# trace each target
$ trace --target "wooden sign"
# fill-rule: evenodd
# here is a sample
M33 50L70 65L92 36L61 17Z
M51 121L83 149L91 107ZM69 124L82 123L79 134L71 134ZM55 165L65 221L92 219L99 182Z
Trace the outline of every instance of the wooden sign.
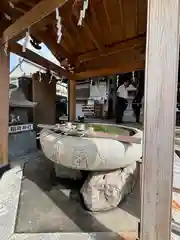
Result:
M33 129L33 124L23 124L21 125L17 125L9 126L9 133L16 133L21 132L32 131Z

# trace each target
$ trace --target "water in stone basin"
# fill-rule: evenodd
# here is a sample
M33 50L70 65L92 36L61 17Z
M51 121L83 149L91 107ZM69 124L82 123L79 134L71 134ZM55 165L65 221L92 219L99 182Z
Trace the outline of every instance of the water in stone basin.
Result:
M106 125L96 124L86 124L87 129L89 127L93 127L94 131L97 132L102 132L106 133L115 134L121 135L128 136L130 135L130 131L124 128L119 127L115 126Z

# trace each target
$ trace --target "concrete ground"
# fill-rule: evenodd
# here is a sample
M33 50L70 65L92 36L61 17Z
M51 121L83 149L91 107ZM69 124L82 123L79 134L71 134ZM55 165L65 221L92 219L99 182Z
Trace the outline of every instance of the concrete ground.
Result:
M78 193L82 182L58 179L56 185L52 185L53 167L53 163L44 157L44 155L39 151L31 151L33 152L24 155L24 156L11 159L11 166L13 167L17 165L24 165L23 176L16 222L15 231L17 233L54 233L58 232L65 233L75 233L98 232L117 233L120 240L119 235L127 233L137 236L138 223L140 216L140 192L139 183L138 181L133 191L119 207L111 211L100 213L92 213L85 210ZM88 119L89 122L95 122L114 123L112 121L93 119ZM142 125L126 124L135 127L142 128Z
M78 194L80 184L70 181L65 181L59 180L56 186L51 186L49 173L52 168L52 163L48 160L39 152L28 155L25 159L26 162L24 170L24 177L22 183L17 217L15 231L17 233L43 233L52 232L50 233L59 232L112 232L116 233L125 232L137 232L138 221L140 214L140 205L139 184L137 184L132 194L117 208L111 211L102 213L91 213L85 210L80 202Z

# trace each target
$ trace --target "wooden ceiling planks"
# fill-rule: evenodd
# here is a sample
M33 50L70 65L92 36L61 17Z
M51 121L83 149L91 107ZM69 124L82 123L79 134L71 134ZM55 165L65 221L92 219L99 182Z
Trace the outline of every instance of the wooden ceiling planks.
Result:
M97 20L99 24L101 31L101 35L100 33L101 40L104 46L112 42L111 39L112 33L110 32L110 28L108 27L108 23L107 16L103 8L102 0L97 1L93 2L94 8L97 14L96 13L97 17Z
M107 26L105 27L109 28L110 35L112 33L111 28L112 27L111 22L111 16L109 14L109 9L108 2L110 2L106 0L102 0L103 6L107 21Z
M122 35L122 39L125 39L125 26L124 28L125 24L124 18L123 7L123 0L116 0L118 1L118 5L117 9L119 9L119 14L117 20L118 18L119 22L120 32L119 31L120 35L121 37Z
M129 48L125 49L124 49L120 52L115 53L110 55L105 56L101 56L86 62L84 62L84 65L85 69L91 70L92 69L101 69L101 68L117 66L126 63L126 64L131 63L134 61L142 61L146 60L144 58L145 55L141 55L140 53L140 49L134 49Z
M90 3L88 10L88 15L89 21L90 21L93 28L94 29L95 29L96 34L97 38L102 40L101 35L102 37L101 32L101 28L98 21L98 17L97 14L98 16L97 10L94 6L93 4L93 0L89 0L89 5Z
M137 16L138 8L137 10L138 3L137 5L137 0L123 0L123 10L125 25L125 38L130 39L128 38L132 38L138 35L137 29L138 27Z
M104 49L106 50L102 53L96 52L98 51L93 51L89 53L83 54L78 57L79 61L84 62L88 61L93 60L102 56L103 57L110 55L116 54L117 52L121 52L128 49L128 50L133 51L133 49L139 49L141 52L145 47L145 35L143 35L136 38L127 40L127 41L119 43L120 44L112 45L111 47Z
M76 24L76 28L78 28L81 32L80 34L85 37L84 38L86 43L86 51L90 49L94 48L94 45L99 51L103 51L103 49L102 45L98 39L97 40L96 32L92 30L92 25L90 21L89 23L88 15L88 11L87 9L86 16L88 16L84 19L83 24L82 26L77 26L79 18L79 14L78 14L75 12L73 13L73 17L74 21ZM90 44L90 48L89 46Z
M147 14L147 0L137 0L138 2L138 33L141 34L145 33L146 32L147 16L146 18Z
M74 65L76 65L75 71L82 70L82 75L85 69L89 74L88 68L97 70L98 66L101 70L101 74L104 66L108 66L108 59L112 60L109 65L113 70L112 64L116 69L117 61L115 55L122 58L122 48L126 47L125 42L131 41L131 38L135 38L137 43L139 41L139 47L142 51L136 52L138 60L142 58L143 47L145 50L145 41L141 43L141 35L145 33L146 29L146 16L147 0L115 0L111 1L107 0L89 0L89 7L86 13L86 16L82 26L77 26L81 4L74 10L74 0L68 0L66 4L65 4L59 9L62 20L62 31L63 35L60 44L57 44L55 11L49 16L43 19L38 23L34 25L30 29L34 36L43 41L56 57L59 60L66 58ZM20 1L12 0L15 4L15 11L19 14L26 13L29 9L34 7L34 4L40 4L40 0L32 0ZM57 0L42 0L50 3ZM115 59L113 62L113 55Z
M115 42L119 42L123 40L124 40L124 36L123 27L124 17L122 11L123 11L122 6L123 5L119 6L120 0L116 0L112 1L104 0L106 2L107 14L106 14L109 19L108 21L110 25L109 30L110 28L110 32L111 42L108 43L108 45Z

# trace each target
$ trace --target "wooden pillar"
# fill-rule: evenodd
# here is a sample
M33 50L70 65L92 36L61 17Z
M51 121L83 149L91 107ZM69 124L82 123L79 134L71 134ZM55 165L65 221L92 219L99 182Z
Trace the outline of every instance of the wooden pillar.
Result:
M76 119L76 81L75 79L71 79L69 80L68 81L68 121L75 121Z
M172 195L172 175L173 169L174 147L175 118L176 98L178 61L179 55L179 14L180 0L148 0L147 44L146 51L145 95L145 108L144 129L143 168L142 206L141 221L141 240L169 240L171 231L171 217Z
M32 86L33 90L32 89L33 95L33 100L34 102L38 102L38 104L34 110L34 122L37 124L55 124L56 122L56 81L54 80L50 81L43 73L40 80L39 74L34 74L33 77L33 82Z
M7 55L4 50L4 46L1 43L1 39L0 41L0 175L3 168L8 165L8 132L9 112L9 54Z

